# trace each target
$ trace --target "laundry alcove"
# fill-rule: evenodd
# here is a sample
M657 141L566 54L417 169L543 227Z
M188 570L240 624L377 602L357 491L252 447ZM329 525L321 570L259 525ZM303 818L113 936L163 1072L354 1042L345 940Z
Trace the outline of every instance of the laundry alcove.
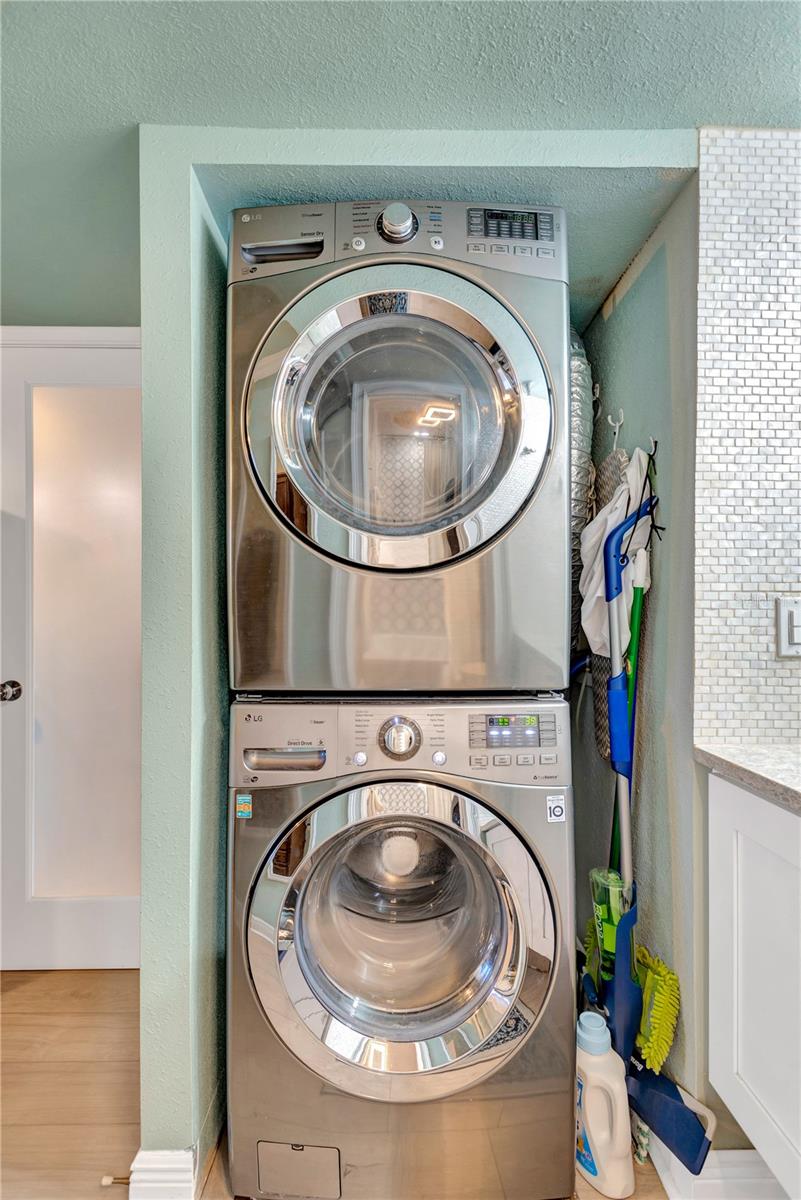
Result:
M233 207L383 197L559 205L567 210L573 323L585 336L590 361L626 412L632 446L660 437L660 483L671 506L670 587L692 572L692 559L684 560L680 527L691 523L691 475L672 443L691 453L693 428L694 306L697 139L696 130L512 132L269 130L144 126L140 130L143 428L143 560L142 1031L142 1145L145 1150L194 1147L200 1163L218 1135L224 1108L224 821L228 691L225 641L224 480L225 243L228 213ZM589 853L609 799L586 716L575 736L577 786L579 899ZM654 889L671 887L658 868L657 841L675 837L685 858L693 853L693 814L666 831L664 814L647 827L639 871ZM678 686L682 662L668 662L667 644L683 609L654 639L653 655ZM685 1017L688 1045L685 1070L693 1076L702 1036L692 1002ZM681 935L691 956L698 915L689 904L683 914ZM654 778L666 773L664 747L650 763ZM652 906L671 921L670 901Z

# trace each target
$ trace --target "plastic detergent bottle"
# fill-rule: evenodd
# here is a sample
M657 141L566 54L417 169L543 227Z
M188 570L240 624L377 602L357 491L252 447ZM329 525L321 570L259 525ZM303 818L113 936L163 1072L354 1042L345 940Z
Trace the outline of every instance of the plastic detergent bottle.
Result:
M585 1012L578 1018L577 1037L576 1163L578 1169L593 1187L607 1197L622 1200L634 1193L634 1180L628 1100L623 1059L611 1048L611 1035L603 1017L599 1013Z

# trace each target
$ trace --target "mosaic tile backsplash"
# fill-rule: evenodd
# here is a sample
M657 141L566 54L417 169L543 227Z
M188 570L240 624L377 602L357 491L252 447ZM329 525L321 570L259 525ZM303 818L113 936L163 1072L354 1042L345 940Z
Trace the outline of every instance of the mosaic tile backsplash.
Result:
M776 658L775 603L778 594L801 593L801 134L795 131L746 129L706 129L701 131L698 315L698 395L696 485L695 741L714 739L770 741L801 740L801 659Z

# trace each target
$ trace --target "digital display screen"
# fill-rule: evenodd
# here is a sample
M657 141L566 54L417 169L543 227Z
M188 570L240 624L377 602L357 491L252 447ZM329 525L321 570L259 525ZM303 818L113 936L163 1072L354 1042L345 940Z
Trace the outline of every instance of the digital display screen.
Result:
M556 743L556 719L555 714L527 712L506 713L497 711L492 713L472 713L469 719L469 743L471 748L479 748L502 752L514 749L526 750L539 749L541 745Z
M517 223L535 225L537 217L536 212L523 212L499 211L487 210L485 213L486 220L491 221Z
M467 233L469 238L497 238L515 241L554 241L554 213L546 211L533 211L495 210L475 208L467 210Z
M534 728L538 726L539 719L536 715L524 714L522 715L494 715L487 718L488 733L499 732L503 729L508 728Z

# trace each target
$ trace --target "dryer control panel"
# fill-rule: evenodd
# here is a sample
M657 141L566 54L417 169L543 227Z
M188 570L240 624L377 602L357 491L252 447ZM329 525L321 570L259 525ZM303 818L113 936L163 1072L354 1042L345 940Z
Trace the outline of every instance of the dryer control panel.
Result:
M569 706L561 697L549 696L526 700L432 703L416 700L349 702L337 704L240 699L231 707L230 786L266 787L318 778L412 770L513 784L566 787L571 783Z
M229 283L345 260L385 260L394 255L408 261L424 257L469 263L473 266L568 282L565 214L561 208L530 205L479 205L458 202L384 199L328 204L259 207L233 210L229 243Z

